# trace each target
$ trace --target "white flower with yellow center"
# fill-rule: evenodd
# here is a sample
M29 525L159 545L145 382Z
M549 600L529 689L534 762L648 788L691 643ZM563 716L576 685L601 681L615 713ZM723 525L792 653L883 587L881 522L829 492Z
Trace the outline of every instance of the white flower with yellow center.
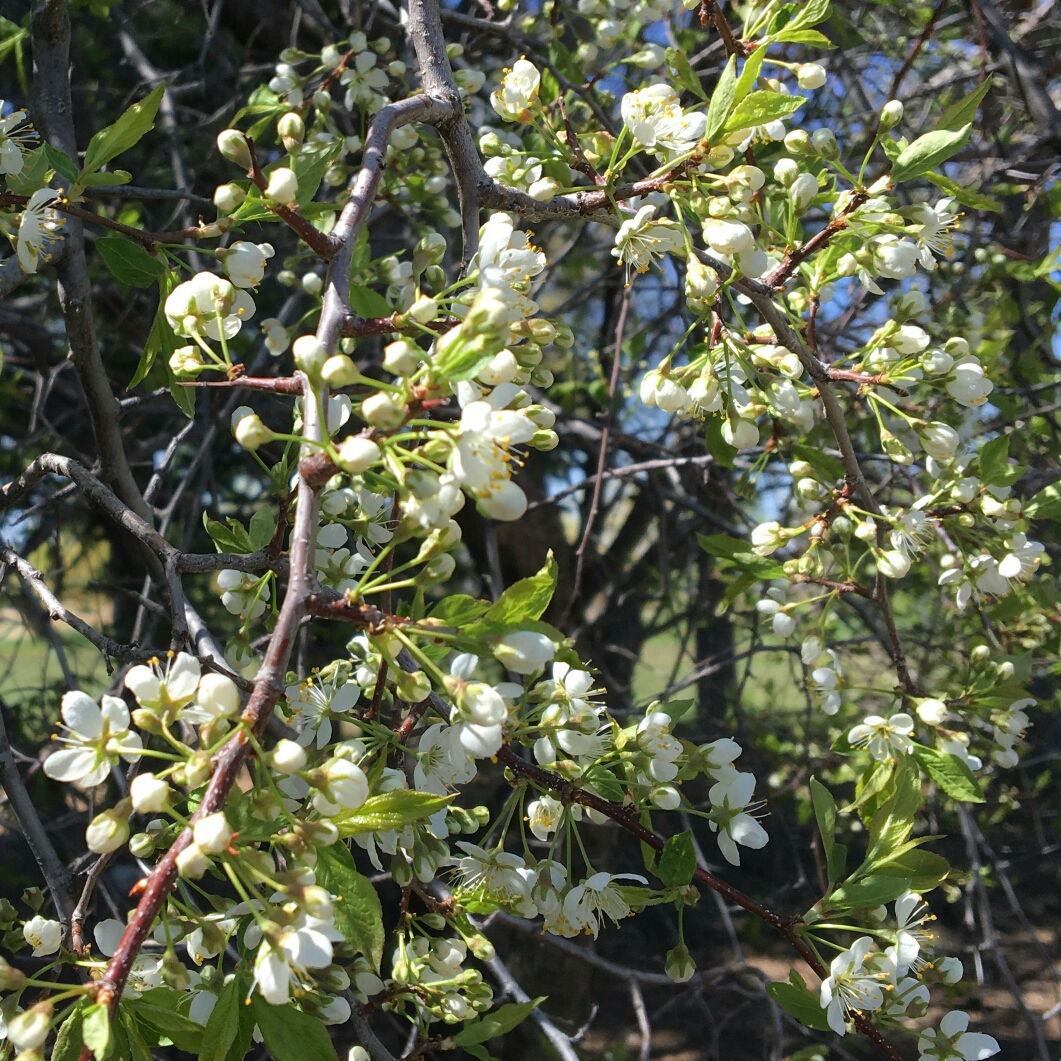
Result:
M680 230L673 222L665 219L654 220L656 208L650 204L640 208L635 216L624 221L616 234L615 243L611 252L618 262L641 273L646 272L654 261L668 253L679 253L684 245Z

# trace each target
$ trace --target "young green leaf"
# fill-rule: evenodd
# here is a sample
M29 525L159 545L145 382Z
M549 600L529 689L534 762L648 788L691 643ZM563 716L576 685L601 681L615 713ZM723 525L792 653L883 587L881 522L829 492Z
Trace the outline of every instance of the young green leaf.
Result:
M166 266L140 245L120 235L111 235L97 239L95 245L107 268L115 278L124 284L134 287L148 287L167 273Z
M319 848L316 870L317 882L339 898L334 902L334 920L337 928L351 945L365 955L376 970L380 968L385 938L381 904L375 889L369 880L357 871L349 851L344 844L338 843L328 847Z
M756 79L759 77L768 45L760 45L745 61L741 74L736 84L734 96L734 102L740 102L753 90Z
M251 518L249 525L249 542L255 551L263 549L268 545L272 538L276 528L276 521L270 506L264 506L256 511Z
M988 196L963 186L942 174L930 172L923 175L927 180L958 202L974 210L1000 213L1004 211L1004 205Z
M846 883L832 892L827 899L828 908L838 910L864 908L871 909L894 900L910 888L910 878L882 875L872 875L853 882Z
M910 180L934 169L960 150L968 138L972 126L968 124L954 130L935 130L919 137L900 153L893 163L890 176L893 183L898 183Z
M223 986L208 1019L203 1035L199 1061L225 1061L229 1051L238 1034L239 1016L243 1001L243 989L236 977Z
M708 98L699 79L693 71L685 54L680 48L667 48L665 53L666 63L674 78L681 86L692 92L706 102Z
M403 827L431 816L448 805L453 796L437 796L430 793L408 790L395 790L376 796L370 797L358 810L350 812L336 821L340 835L346 837L372 832L382 832Z
M514 624L526 620L538 620L545 611L552 599L557 579L557 565L550 550L544 565L535 575L519 580L503 592L497 601L485 614L486 619L497 623Z
M188 1053L198 1054L202 1044L203 1027L175 1009L145 1001L146 995L140 999L128 1003L129 1010L134 1013L138 1020L171 1039L178 1049Z
M683 887L691 883L697 866L695 851L691 831L687 831L669 837L660 853L657 874L662 882L668 887Z
M336 1055L326 1028L319 1018L314 1017L298 1009L291 1003L281 1006L272 1006L259 995L254 995L252 1006L254 1016L266 1047L277 1061L335 1061Z
M836 815L837 811L835 801L832 795L820 782L813 778L809 781L813 807L827 863L831 860L835 834Z
M79 1003L70 1013L59 1028L51 1054L52 1061L78 1061L83 1045L82 1026L83 1017L86 1007L83 1003Z
M491 606L489 602L478 600L466 594L454 594L445 598L432 608L430 614L432 618L439 619L449 626L458 628L474 621L490 610Z
M980 451L980 478L985 485L1002 487L1011 485L1019 479L1027 469L1021 466L1008 464L1010 436L1002 435L987 442Z
M991 86L992 77L990 74L973 92L947 109L936 126L936 130L942 130L955 131L974 121L980 103Z
M126 110L115 123L101 130L93 136L86 151L82 173L87 174L96 172L111 160L132 147L153 127L155 117L164 94L164 85L158 85L149 95Z
M789 115L806 103L806 98L779 93L771 90L758 90L751 93L735 106L724 126L725 132L734 132L759 126Z
M1061 518L1061 484L1054 483L1046 487L1024 502L1021 515L1030 519L1046 519L1053 520Z
M799 982L773 982L766 986L767 993L783 1010L807 1027L820 1031L829 1031L826 1011L821 1008L819 997L808 990L805 983L797 974L793 973Z
M453 1037L456 1043L464 1048L477 1045L507 1033L519 1025L547 996L541 996L523 1003L513 1003L507 1004L477 1020L466 1022L462 1030Z
M102 129L88 142L83 173L92 173L103 168L108 162L133 146L146 132L155 127L155 119L164 89L163 85L158 85L139 102L128 108L117 122Z
M985 799L978 783L968 765L958 756L926 747L915 743L912 751L917 761L925 771L943 790L950 797L960 802L983 803Z
M393 309L382 295L368 287L352 283L350 290L350 306L354 313L363 317L383 317L391 315Z
M736 56L730 56L712 94L706 116L706 127L704 139L709 142L715 142L725 127L727 119L734 105L737 80L736 75Z
M78 174L78 168L72 159L65 153L45 142L44 150L51 168L58 174L73 182L77 180Z
M111 1029L108 1008L105 1004L97 1003L86 1008L83 1012L81 1026L81 1032L84 1045L92 1051L98 1061L103 1061L108 1055L111 1042Z

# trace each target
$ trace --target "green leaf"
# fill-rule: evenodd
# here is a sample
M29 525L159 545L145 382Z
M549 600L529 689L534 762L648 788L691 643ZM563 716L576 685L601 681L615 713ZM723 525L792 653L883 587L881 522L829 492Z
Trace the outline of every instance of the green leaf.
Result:
M83 1013L81 1030L83 1042L93 1053L98 1061L102 1061L108 1054L111 1043L111 1030L107 1004L97 1003L86 1007Z
M726 121L734 105L737 82L736 71L736 56L730 56L712 94L706 116L707 122L704 137L709 143L716 140L726 125Z
M466 594L454 594L445 598L432 608L429 616L440 620L449 626L457 628L472 622L490 610L491 606L489 602L478 600Z
M910 888L910 878L882 875L871 875L856 881L847 883L833 891L827 898L828 908L837 910L863 908L871 909L894 900Z
M352 283L350 290L350 306L354 313L363 317L383 317L390 316L393 310L382 295L368 287Z
M830 0L809 0L809 2L798 8L792 18L781 28L781 32L792 31L815 26L829 17ZM791 40L790 37L776 36L775 40Z
M1024 502L1022 509L1023 516L1032 519L1056 519L1061 518L1061 484L1055 483L1046 487Z
M145 1001L146 995L140 999L130 1002L128 1007L140 1021L169 1038L179 1050L198 1055L201 1046L203 1027L175 1009L152 1004Z
M889 858L908 838L921 800L919 772L908 758L904 757L897 762L894 775L895 792L873 815L869 823L869 851L864 861L867 866Z
M931 172L924 174L925 178L960 203L974 210L987 211L999 213L1005 209L1000 202L981 193L962 186L945 175Z
M815 30L792 30L784 29L774 37L774 42L786 42L810 45L830 50L835 49L836 45L820 32Z
M334 920L336 926L350 944L365 955L375 970L379 969L382 958L385 939L381 905L375 888L365 876L357 872L351 854L344 843L319 848L316 869L317 882L339 897L334 903Z
M977 803L985 802L980 786L969 767L960 757L923 746L915 743L913 747L913 755L924 770L943 790L950 797L960 802Z
M864 805L881 792L891 779L894 771L895 761L890 759L883 761L874 761L870 768L858 778L856 785L856 798L851 804L844 808L845 812L850 812Z
M270 506L264 506L254 513L249 524L249 542L252 546L254 551L264 549L272 539L276 528L276 521Z
M827 862L827 876L830 883L841 880L846 872L847 858L847 845L840 843L834 843Z
M161 354L166 365L168 376L172 379L172 374L168 368L168 361L178 344L177 336L173 331L165 315L164 306L167 296L175 285L174 273L168 270L159 282L159 302L148 338L136 370L126 389L131 390L142 382L151 371L159 354Z
M466 1022L463 1028L454 1038L457 1044L463 1047L474 1046L507 1033L519 1025L547 996L540 996L523 1003L513 1003L507 1004L475 1021Z
M51 1057L52 1061L78 1061L83 1046L82 1027L82 1022L86 1006L82 1002L74 1008L59 1028L52 1051Z
M822 452L818 447L804 444L797 444L792 447L793 455L798 459L806 461L820 474L835 480L840 480L844 478L845 471L841 459Z
M24 153L23 158L23 168L18 175L7 174L7 188L16 195L30 195L45 184L48 170L53 167L49 159L46 145Z
M956 131L974 121L980 103L991 86L992 77L989 75L973 92L947 109L936 126L936 130Z
M759 579L770 579L784 577L784 570L781 564L767 557L760 556L752 551L749 542L725 535L705 535L697 534L697 538L702 548L710 554L731 561L743 570Z
M725 123L724 132L733 132L759 126L791 114L807 102L805 97L788 95L770 90L759 90L752 92L737 105Z
M245 554L256 551L249 535L240 522L232 517L228 517L228 527L211 519L204 512L203 519L204 527L213 541L218 552L232 552Z
M723 615L732 603L746 591L760 581L758 576L749 572L744 572L733 582L729 585L716 611L716 615Z
M756 80L759 76L768 46L762 44L747 58L735 88L735 101L740 102L752 91Z
M946 859L932 852L914 849L905 852L890 860L876 864L873 868L875 875L894 876L909 878L911 890L921 893L927 892L938 886L950 872L950 867Z
M691 831L687 830L669 837L660 854L657 874L662 882L669 887L683 887L691 883L697 866Z
M225 1061L228 1053L238 1034L239 1017L243 999L243 988L238 979L234 978L222 987L204 1030L199 1061Z
M298 189L297 203L300 209L306 208L313 199L319 188L325 173L338 156L340 148L330 147L320 150L304 147L295 160L294 168L298 181Z
M164 85L158 85L149 95L126 110L115 123L105 128L92 137L85 154L83 174L95 173L109 161L135 145L153 126L155 116L164 94Z
M901 152L893 163L890 176L894 184L910 180L934 169L960 150L967 140L971 127L967 124L956 130L942 129L933 131L920 136Z
M321 1020L298 1009L291 1003L281 1006L272 1006L259 995L255 995L252 1004L253 1013L266 1047L277 1061L335 1061L336 1055L327 1030Z
M980 451L980 478L985 485L1002 487L1011 485L1019 479L1027 469L1021 466L1008 464L1010 436L1002 435L987 442Z
M148 287L167 273L166 266L151 254L143 247L120 235L111 235L97 239L95 245L107 268L116 279L129 286L141 288Z
M783 1010L807 1027L821 1031L829 1031L826 1010L821 1008L819 997L808 990L805 983L794 970L790 977L798 978L798 983L773 982L766 986L767 993Z
M50 144L44 143L44 150L51 168L71 182L77 181L78 176L78 169L76 163L64 152L55 148Z
M665 54L667 64L676 81L685 88L692 92L702 100L707 101L708 98L699 79L692 69L684 52L678 48L667 48Z
M129 183L133 177L130 172L123 170L110 171L84 175L78 182L84 187L117 186Z
M836 804L832 794L816 779L812 778L810 782L810 789L813 807L827 863L831 861L833 848L835 840Z
M396 790L368 798L362 807L336 820L340 835L345 837L372 832L382 832L397 829L432 816L451 802L452 796L437 796L429 793L410 790Z
M151 1050L143 1035L135 1018L128 1012L124 1006L120 1006L119 1013L121 1019L117 1029L128 1039L131 1061L152 1061ZM119 1057L124 1057L123 1053L119 1052Z
M513 624L529 619L536 620L543 614L552 600L557 578L557 564L550 550L544 565L535 575L519 580L503 592L499 598L484 615L487 620L500 623Z

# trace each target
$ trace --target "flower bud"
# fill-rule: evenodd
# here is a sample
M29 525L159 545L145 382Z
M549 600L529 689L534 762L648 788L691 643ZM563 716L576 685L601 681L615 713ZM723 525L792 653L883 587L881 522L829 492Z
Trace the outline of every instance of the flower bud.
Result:
M154 853L156 846L154 838L148 832L140 832L132 836L129 841L129 851L135 858L147 859Z
M0 956L0 990L12 990L21 986L25 979L25 974L18 969L12 966L4 959Z
M685 944L680 944L666 954L665 974L673 981L677 983L684 983L691 979L695 972L696 966Z
M205 854L219 854L226 850L233 838L233 832L223 812L219 811L205 816L197 821L193 828L193 835L195 843Z
M130 784L129 790L133 808L137 813L158 813L164 810L170 795L170 788L167 782L148 772L139 774L134 778Z
M789 197L797 214L803 214L811 204L818 192L818 182L816 177L809 173L804 173L796 178L789 189Z
M373 440L357 435L352 435L344 439L338 449L336 463L341 469L349 474L359 474L364 471L379 459L381 454L379 446Z
M287 739L280 739L271 753L271 766L275 772L286 775L303 770L307 762L307 754L304 748L295 742Z
M971 651L971 658L973 662L982 664L986 662L990 659L991 653L990 648L985 644L979 644Z
M890 579L901 579L909 572L911 564L907 555L899 550L886 550L877 555L877 567L881 574Z
M297 176L291 168L279 167L271 172L264 194L268 198L278 203L285 204L293 204L297 198L299 188Z
M212 201L220 214L231 214L245 201L245 192L240 186L234 183L228 183L217 186Z
M531 183L527 190L528 195L537 201L544 202L550 202L562 189L563 185L552 177L544 177Z
M412 343L403 339L388 344L384 349L383 367L387 371L397 376L408 377L414 374L423 355L421 350Z
M1006 682L1011 680L1015 673L1015 668L1013 663L1009 661L1005 661L997 665L997 675L1000 681Z
M413 256L413 273L420 273L429 267L439 265L444 259L448 241L440 233L431 232L420 239ZM443 186L437 191L442 192L446 186L443 178Z
M822 87L826 83L827 77L825 69L818 64L811 63L800 65L797 69L797 80L800 88L812 90Z
M840 154L835 135L830 128L818 128L811 137L814 151L822 158L828 160L838 159Z
M301 277L300 284L304 292L314 297L318 296L323 289L324 283L323 279L318 273L310 271Z
M398 697L408 703L420 703L431 694L431 684L429 679L423 671L409 672L402 670L395 673L395 681Z
M170 357L168 365L178 379L194 378L202 368L204 362L200 351L196 346L188 345L177 348Z
M945 703L937 699L930 698L921 701L917 708L918 717L927 724L935 726L941 724L949 713Z
M262 421L258 415L253 413L240 419L236 426L235 435L236 440L245 450L254 451L262 445L273 440L275 434Z
M236 714L240 707L240 693L235 683L227 675L209 672L201 677L196 694L196 700L199 705L217 716L228 717Z
M314 335L304 335L296 339L291 350L296 366L308 376L311 381L319 379L321 370L327 359L327 355L323 346Z
M956 957L947 956L937 961L936 966L938 972L944 984L952 986L960 982L964 974L963 962Z
M125 844L129 836L128 818L133 806L128 799L124 799L113 808L98 814L90 823L86 830L86 844L90 851L99 854L104 854L117 850Z
M333 388L340 388L356 382L361 376L351 358L344 354L337 354L327 359L321 370L321 378Z
M890 100L883 107L880 114L879 127L881 132L888 131L898 124L902 119L904 111L904 106L899 100Z
M247 139L241 131L232 128L221 131L217 137L217 147L221 154L226 158L244 169L251 169L251 156L247 143Z
M447 552L435 557L421 568L415 579L415 585L420 586L427 586L439 583L447 580L451 577L456 566L456 562L453 556Z
M436 319L438 315L438 304L436 300L427 296L421 296L412 305L408 311L408 315L421 324L426 324Z
M804 129L797 129L789 132L784 138L784 146L791 154L802 155L812 154L814 151L810 135Z
M200 879L210 867L210 860L199 848L196 844L192 843L176 856L176 866L179 874L190 879Z
M785 157L781 159L775 164L773 173L775 180L785 188L790 187L800 173L799 164L793 159Z
M289 154L294 155L299 152L305 136L305 124L301 116L296 112L291 111L282 116L277 122L277 133L285 149Z
M405 406L398 404L390 394L380 391L365 398L361 405L360 414L363 420L367 423L384 430L393 430L400 426L405 417Z
M16 1049L23 1051L36 1050L44 1044L48 1036L53 1010L52 1004L46 1001L37 1003L28 1010L15 1016L7 1025L7 1036Z
M190 791L199 787L209 779L212 769L210 755L204 750L200 749L194 753L184 765L183 770L185 780L184 784Z
M558 446L559 442L559 436L554 430L539 430L534 433L529 443L531 447L540 452L550 452Z

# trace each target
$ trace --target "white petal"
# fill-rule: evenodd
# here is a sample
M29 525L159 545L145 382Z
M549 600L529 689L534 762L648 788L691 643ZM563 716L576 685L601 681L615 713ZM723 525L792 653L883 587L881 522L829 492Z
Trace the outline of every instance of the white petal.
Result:
M93 739L102 735L102 714L99 707L93 699L81 691L73 691L65 694L62 699L61 714L66 725L85 739Z
M96 760L96 754L93 750L84 748L64 748L49 755L44 762L44 773L54 780L62 782L77 782L92 771Z

